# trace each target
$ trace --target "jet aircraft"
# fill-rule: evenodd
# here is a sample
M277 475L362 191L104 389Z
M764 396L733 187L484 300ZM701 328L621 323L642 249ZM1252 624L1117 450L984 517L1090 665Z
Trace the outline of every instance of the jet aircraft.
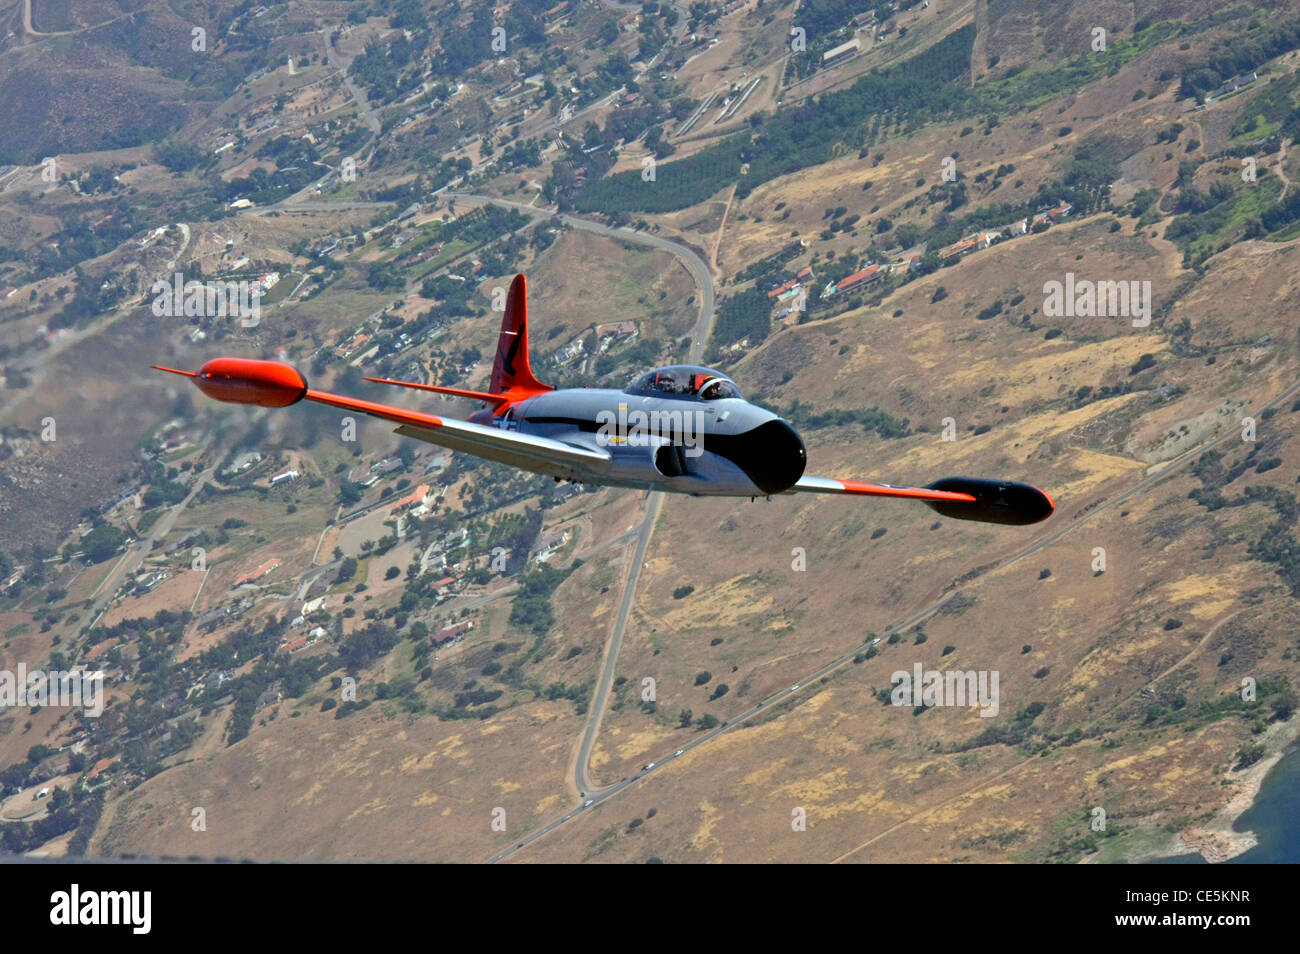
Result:
M189 377L206 396L224 402L279 408L306 400L395 422L399 434L555 478L585 483L707 496L764 497L792 493L842 494L919 500L944 516L989 523L1021 525L1039 522L1053 513L1054 503L1044 491L1023 482L947 476L920 488L805 475L806 448L794 427L774 413L747 402L729 376L704 366L678 365L657 368L638 377L624 390L585 388L555 390L537 380L530 365L525 276L515 276L508 293L488 392L377 378L366 380L484 402L488 406L461 420L315 390L293 366L280 362L227 357L212 359L193 372L153 365L155 369Z

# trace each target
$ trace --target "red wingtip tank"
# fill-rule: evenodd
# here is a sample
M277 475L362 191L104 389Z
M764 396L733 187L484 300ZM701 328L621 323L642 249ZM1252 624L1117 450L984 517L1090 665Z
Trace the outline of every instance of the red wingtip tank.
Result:
M285 407L300 401L307 393L307 383L301 374L291 366L282 362L224 357L208 361L196 372L187 372L155 365L154 368L191 377L198 388L207 396L218 401L267 407Z

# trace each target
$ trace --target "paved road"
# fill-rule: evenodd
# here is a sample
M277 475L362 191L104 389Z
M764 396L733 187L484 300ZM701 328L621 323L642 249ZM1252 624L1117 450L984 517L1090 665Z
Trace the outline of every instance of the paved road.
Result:
M375 135L379 135L382 130L382 125L378 116L369 104L365 94L349 76L347 72L347 65L343 61L340 54L334 49L332 29L326 28L325 33L325 49L328 61L331 66L338 70L346 87L358 106L362 119Z
M538 220L558 217L565 226L612 238L666 251L678 258L691 274L699 290L699 315L692 336L691 361L699 361L714 318L715 290L712 275L706 262L693 250L685 245L650 233L630 228L610 226L582 217L486 195L470 193L449 192L443 194L449 198L483 202L514 210Z
M176 266L189 247L192 236L191 230L187 223L181 222L178 226L182 234L182 241L176 252L167 263L165 269L166 272L173 272Z
M648 494L647 512L636 530L607 542L597 550L634 537L636 542L618 610L606 648L573 767L573 783L584 803L562 817L533 832L517 845L491 859L496 861L553 830L593 804L618 793L645 773L599 788L592 782L589 772L590 755L598 735L608 696L617 668L617 661L639 578L663 501L661 493ZM583 218L495 197L469 193L446 193L446 197L487 203L514 210L536 219L548 219L557 215L563 224L569 227L666 251L678 258L691 274L699 290L699 314L692 335L689 359L694 362L701 360L715 315L715 290L713 277L706 262L689 247L655 235L633 229L609 226ZM701 744L717 733L711 732L696 739L689 747Z
M352 201L326 201L318 202L302 201L303 197L309 197L326 183L335 171L323 163L316 162L327 170L319 179L307 184L293 194L273 204L254 210L253 215L269 211L310 212L388 207L395 203ZM367 145L376 141L382 134L382 124L375 109L371 107L363 91L349 76L347 70L350 61L345 62L333 45L333 27L327 27L317 32L322 33L327 63L338 72L343 84L357 105L360 117L370 130L372 135ZM360 159L357 163L358 169L364 168L368 160Z
M585 798L602 797L617 790L618 785L598 788L589 776L589 760L599 730L609 693L617 668L617 660L631 610L636 587L662 503L662 494L654 493L649 496L647 512L637 530L634 558L626 579L621 601L605 651L602 666L588 711L588 720L581 737L574 767L573 783L576 791ZM694 362L700 360L714 319L715 292L712 275L706 262L689 247L655 235L633 229L609 226L574 215L562 214L558 216L566 226L666 251L678 258L692 275L699 290L699 314L692 336L689 358ZM549 219L558 213L495 197L469 193L447 193L447 197L488 203L517 211L537 219Z
M139 569L145 558L170 531L182 513L207 484L221 461L219 457L195 479L187 496L180 502L170 507L164 515L154 523L147 535L128 547L127 551L97 589L98 594L70 642L74 645L97 621L119 591L124 581ZM200 444L200 455L208 450L212 440L211 435Z
M23 29L26 34L33 37L60 37L74 35L95 30L134 16L142 12L143 8L104 21L99 23L73 30L49 32L38 31L34 28L32 13L32 0L24 0L23 11Z
M610 689L617 669L617 661L641 570L645 563L645 558L654 526L662 507L663 497L662 493L651 493L649 498L646 516L635 533L636 543L618 611L605 651L602 667L588 712L588 719L581 738L574 768L573 783L581 797L594 799L612 791L614 786L599 789L590 779L589 770L590 755L598 735Z
M526 120L516 127L516 135L510 140L500 143L498 153L513 145L530 140L539 139L547 135L561 129L591 113L604 108L626 91L625 85L620 87L598 100L567 116L557 115L549 117L538 117L533 121ZM485 165L480 165L476 171L480 171L496 161L494 157Z
M598 734L617 666L617 661L639 578L662 504L662 493L651 493L645 516L634 532L636 544L617 613L606 648L573 767L573 785L585 802L595 802L616 794L633 779L598 788L589 775L590 756ZM665 251L675 256L688 269L699 290L699 313L692 335L689 357L692 362L701 360L715 315L715 288L712 274L706 262L693 250L682 244L640 230L606 225L581 217L482 194L448 192L446 197L492 204L519 212L536 220L549 219L556 216L568 227ZM547 827L533 833L523 844L535 839L584 809L580 806Z
M307 212L342 211L360 209L375 209L392 207L396 204L392 202L350 201L337 201L333 200L319 201L298 201L291 197L281 202L254 210L254 214L270 212Z

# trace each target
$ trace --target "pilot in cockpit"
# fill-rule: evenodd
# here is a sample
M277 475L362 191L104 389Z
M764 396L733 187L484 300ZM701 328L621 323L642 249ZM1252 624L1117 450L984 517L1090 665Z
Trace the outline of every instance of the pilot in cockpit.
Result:
M708 401L718 399L724 395L723 381L715 379L706 385L700 396L704 400Z

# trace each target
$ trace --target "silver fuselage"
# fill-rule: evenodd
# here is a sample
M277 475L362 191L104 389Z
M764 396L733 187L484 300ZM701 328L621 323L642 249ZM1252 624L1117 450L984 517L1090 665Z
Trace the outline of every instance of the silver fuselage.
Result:
M676 397L639 395L611 389L568 389L548 392L520 402L498 417L481 411L470 420L602 451L610 455L607 463L535 469L562 478L601 484L699 495L754 496L784 492L802 476L806 459L804 447L796 432L781 418L738 397L708 401L688 396Z

